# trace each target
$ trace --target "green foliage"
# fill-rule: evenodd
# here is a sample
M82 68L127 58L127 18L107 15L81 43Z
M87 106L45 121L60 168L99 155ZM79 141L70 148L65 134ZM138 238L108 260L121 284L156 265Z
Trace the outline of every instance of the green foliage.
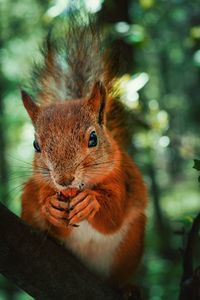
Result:
M199 209L199 188L195 181L196 175L192 167L193 158L199 156L199 115L200 109L199 92L200 70L200 11L199 0L190 1L178 0L165 1L161 0L119 1L106 0L104 1L86 1L88 7L91 2L94 11L100 11L100 22L104 23L105 29L116 48L121 48L121 54L117 56L122 67L119 80L120 97L128 108L133 110L139 120L138 124L144 123L149 125L149 130L134 123L131 129L133 145L129 152L134 154L134 159L143 172L149 191L148 222L144 262L139 281L146 289L150 300L177 300L181 273L181 257L178 250L183 247L186 237L183 232L187 232L195 215ZM3 114L0 107L0 122L4 128L6 140L6 159L9 177L9 191L6 197L8 206L16 213L20 214L20 194L23 183L31 173L31 168L33 129L20 100L20 86L27 83L31 64L39 55L38 47L47 33L47 29L57 16L65 14L65 0L46 1L38 0L2 0L1 5L1 35L0 40L1 52L1 94L3 101ZM0 278L0 299L9 299L9 290L8 285L4 279ZM30 299L27 295L15 290L13 298L17 300ZM200 160L196 159L193 168L200 172Z

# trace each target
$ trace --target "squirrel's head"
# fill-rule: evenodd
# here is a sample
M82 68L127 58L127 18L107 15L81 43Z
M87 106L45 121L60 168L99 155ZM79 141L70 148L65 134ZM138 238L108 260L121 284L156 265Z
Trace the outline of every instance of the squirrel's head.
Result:
M116 144L106 127L106 101L107 97L105 87L100 83L96 83L91 94L88 98L73 100L52 104L48 106L40 106L34 102L26 92L22 92L22 97L24 105L32 121L35 128L35 139L33 145L35 149L34 167L35 175L39 176L40 180L55 186L58 191L70 187L74 187L80 189L88 188L104 180L117 166L119 152Z

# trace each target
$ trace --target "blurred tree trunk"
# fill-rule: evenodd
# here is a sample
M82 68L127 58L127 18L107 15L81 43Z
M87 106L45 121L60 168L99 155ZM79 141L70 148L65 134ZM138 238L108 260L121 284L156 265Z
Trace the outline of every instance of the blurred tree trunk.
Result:
M0 194L1 198L5 203L7 197L5 197L8 193L8 166L6 158L6 136L5 131L6 133L6 127L4 115L4 101L3 99L5 95L6 91L6 85L7 87L6 81L2 73L2 66L0 62L0 79L1 77L0 84ZM2 37L0 35L0 47L1 51L3 49L4 41ZM3 27L1 26L0 26L1 29Z
M0 199L2 199L3 203L7 203L9 200L8 189L9 191L8 178L8 165L6 157L7 146L6 131L5 117L4 110L4 98L7 89L8 83L3 74L2 69L2 61L0 61L0 79L1 77L0 84ZM4 290L6 295L6 300L13 300L15 299L16 287L8 281L7 283ZM5 41L2 34L0 36L0 50L1 52L4 47L5 43ZM2 21L2 16L0 16L1 20L0 25L1 34L2 32L2 28L3 28L2 24L3 20Z
M99 13L98 18L101 24L107 28L109 27L111 28L110 32L107 32L107 37L110 50L109 54L112 58L112 64L110 67L113 69L111 70L115 75L119 76L123 75L127 73L131 73L136 66L135 55L134 51L136 46L127 42L122 35L113 35L113 27L119 22L124 22L128 24L132 24L134 22L130 16L130 10L131 0L120 0L116 1L104 1L102 7L101 11ZM129 58L127 61L127 57Z
M200 109L199 92L197 92L199 88L200 78L200 68L196 66L193 71L196 73L196 80L193 80L190 84L187 89L187 92L189 96L190 101L192 101L192 105L189 106L190 113L191 115L191 119L194 123L196 131L199 132L200 116ZM190 13L190 17L189 22L193 28L199 26L200 22L200 10L196 10L198 11L192 11L192 13ZM191 51L189 54L189 58L194 57L194 55L200 48L200 39L195 38L193 44L193 48L192 46Z
M151 192L153 200L154 216L154 226L158 236L158 240L159 244L158 247L160 254L166 258L169 258L174 257L174 253L170 246L171 244L170 240L171 236L171 231L169 226L168 226L164 215L160 204L161 199L161 195L159 185L157 179L156 171L155 167L153 163L151 163L148 168L149 172L149 176L151 179Z
M155 226L157 229L157 230L162 237L165 232L165 227L164 223L163 214L160 205L160 191L157 180L155 168L153 164L152 163L149 167L149 175L151 179L151 190L153 197L153 202L155 214Z

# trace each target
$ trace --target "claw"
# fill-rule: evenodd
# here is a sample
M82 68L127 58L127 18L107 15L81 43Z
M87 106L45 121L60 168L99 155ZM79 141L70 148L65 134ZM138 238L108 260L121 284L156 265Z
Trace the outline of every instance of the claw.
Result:
M69 213L69 223L70 225L78 223L84 220L85 219L91 220L95 215L98 210L99 210L100 206L96 198L96 197L91 194L85 192L81 194L80 194L76 197L73 200L73 207L72 205L73 210Z
M56 195L57 195L57 199L60 201L64 201L65 202L69 201L69 198L65 197L61 192L57 192Z
M74 227L79 227L81 225L77 224L70 224L70 223L67 225Z

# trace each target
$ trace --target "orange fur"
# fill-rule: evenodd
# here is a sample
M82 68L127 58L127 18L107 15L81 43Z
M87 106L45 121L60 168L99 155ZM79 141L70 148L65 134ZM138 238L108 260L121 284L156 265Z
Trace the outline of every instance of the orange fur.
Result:
M34 226L47 231L61 241L68 240L68 236L72 231L80 229L72 226L86 219L96 231L104 235L117 233L126 221L130 224L128 231L117 249L109 277L110 281L125 283L136 270L142 255L145 223L144 211L146 206L146 191L140 173L129 157L121 149L105 126L99 125L96 116L98 112L98 107L96 101L93 110L89 109L87 99L58 103L45 107L40 107L37 118L34 118L37 139L41 146L41 153L36 153L34 160L34 173L27 183L22 196L22 218ZM99 140L97 148L88 149L88 131L91 127L96 129ZM74 185L62 187L58 183L72 176L78 178ZM56 194L59 190L64 197L65 201L59 201ZM79 187L80 182L84 182L84 188ZM43 170L49 174L42 174ZM74 207L71 212L70 206Z
M89 34L87 29L82 29L86 39L81 57L72 51L72 60L68 60L71 70L66 79L70 81L61 86L68 84L68 92L61 95L78 95L77 98L72 96L67 99L59 99L59 85L65 77L60 78L60 69L56 71L56 62L54 58L54 49L48 48L45 64L39 78L39 86L42 87L37 96L38 103L33 102L26 92L22 92L23 103L35 127L35 138L37 145L33 163L33 174L24 187L22 198L22 218L28 223L37 228L47 232L55 237L71 250L90 268L96 272L106 280L116 285L125 285L130 278L136 271L143 253L143 247L145 227L146 189L139 171L128 155L122 149L126 144L125 115L122 104L110 96L107 91L109 86L104 77L102 84L95 79L102 72L101 61L96 50L97 39L93 39L93 30ZM87 39L95 42L93 46L93 54L99 65L92 70L88 53ZM95 145L89 145L92 133L96 134L97 141ZM92 81L94 85L92 93L88 96ZM81 35L81 31L75 30L75 34ZM84 60L86 55L88 60L86 66ZM83 87L83 79L88 83ZM76 81L70 80L70 74ZM77 64L73 63L77 59Z

